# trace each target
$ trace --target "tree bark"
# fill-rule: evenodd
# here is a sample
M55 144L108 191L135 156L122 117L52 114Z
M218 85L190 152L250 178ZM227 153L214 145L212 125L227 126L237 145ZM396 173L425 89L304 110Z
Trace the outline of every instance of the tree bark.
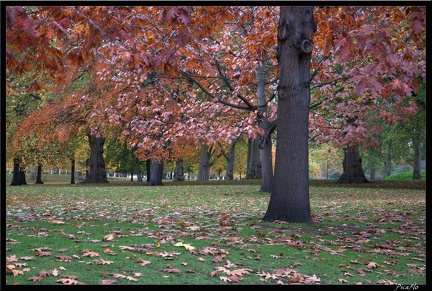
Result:
M228 180L233 180L234 178L234 173L235 155L235 147L237 143L238 139L238 138L234 140L233 140L229 147L227 156L226 175Z
M210 168L210 160L213 153L212 152L212 148L204 144L201 144L200 153L200 158L198 171L197 180L200 181L207 181L209 180Z
M10 185L12 186L27 185L26 180L25 173L26 172L22 170L20 166L21 164L21 158L14 158L14 171L12 181Z
M89 167L88 174L83 182L86 183L109 183L107 177L105 165L105 161L103 155L104 150L103 149L104 141L104 137L97 137L88 133L88 137L90 148L90 157L88 160L88 165Z
M343 149L344 151L343 169L343 173L337 182L340 183L356 183L360 184L363 183L367 183L368 181L365 176L362 166L362 159L359 153L358 149L358 145L353 145Z
M264 68L265 62L262 64L257 66L256 70L257 84L257 94L259 117L258 116L259 127L263 129L264 133L264 136L260 136L260 141L259 145L260 153L261 179L261 185L260 192L271 192L273 187L273 175L272 154L271 131L271 125L268 119L267 115L267 111L265 95L265 81Z
M146 175L147 177L146 182L148 183L150 182L151 170L151 160L146 160Z
M183 161L184 160L180 159L176 161L176 166L174 172L174 181L184 181L185 179L184 170Z
M41 178L42 172L42 167L43 166L39 165L37 167L37 175L35 184L44 184Z
M148 184L148 186L161 186L163 185L162 181L163 177L163 171L164 163L162 162L158 162L154 160L151 161L150 172L150 178Z
M392 171L391 167L392 159L392 146L393 142L390 138L387 142L387 152L386 159L384 162L384 177L387 177L391 175L391 171Z
M262 169L262 175L260 192L272 192L273 188L274 179L273 178L273 174L272 151L272 144L271 140L270 135L263 138L261 147ZM270 129L266 121L266 125L262 125L265 129L267 133Z
M310 71L311 55L313 47L313 37L316 27L313 15L313 7L307 6L299 7L281 7L278 31L278 46L277 57L279 65L278 106L277 128L278 127L274 181L274 187L271 193L269 204L263 221L274 221L278 220L290 222L313 223L310 210L309 191L308 146L308 122L310 99Z
M259 138L253 139L250 138L248 141L248 162L247 166L246 179L260 179L262 178L262 174L260 154L260 147L259 149L260 140Z
M71 180L70 184L75 184L75 159L71 159L70 162L71 160Z
M139 164L137 164L136 169L137 176L137 180L138 182L142 182L142 175L141 168Z

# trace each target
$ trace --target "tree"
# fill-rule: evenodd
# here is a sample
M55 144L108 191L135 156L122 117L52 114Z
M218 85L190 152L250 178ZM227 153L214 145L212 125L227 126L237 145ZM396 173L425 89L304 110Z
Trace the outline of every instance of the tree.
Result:
M150 171L150 177L148 183L149 186L161 186L163 185L162 181L163 177L163 173L164 163L160 161L156 160L151 160Z
M412 94L418 89L419 80L424 79L425 69L425 52L424 48L425 34L425 7L418 6L366 7L328 7L316 10L320 37L317 39L312 86L313 95L310 130L317 143L330 142L335 146L343 148L346 155L354 154L345 158L344 173L339 181L361 183L366 181L361 165L357 147L378 146L378 141L372 137L374 132L379 134L378 120L385 120L390 123L400 120L405 120L417 110Z
M105 138L97 135L93 135L89 133L88 138L90 150L90 156L88 160L88 165L89 169L88 174L83 182L86 183L109 183L107 177L105 165L105 161L103 155L104 150L103 147L105 142Z
M331 142L340 147L363 143L374 128L363 118L366 112L375 112L377 117L388 120L416 113L415 103L405 101L416 88L417 76L424 77L424 49L413 47L411 43L421 43L424 38L424 7L332 7L316 9L319 30L312 45L312 35L297 35L297 47L284 47L300 24L295 21L279 28L279 41L277 61L271 53L275 39L273 32L277 8L267 7L208 6L170 7L107 7L34 7L30 14L21 6L6 8L6 70L21 73L29 70L44 77L32 87L43 87L49 79L55 85L66 79L73 80L75 74L85 71L91 76L85 87L76 94L67 94L57 110L74 113L87 130L106 137L105 129L117 127L130 147L137 147L137 153L144 160L155 159L159 161L176 160L180 154L172 149L178 143L200 137L199 142L210 145L221 139L227 142L242 132L268 141L270 137L260 125L261 109L250 101L258 97L256 87L260 68L268 61L274 69L264 71L279 74L277 94L273 90L277 84L277 79L264 82L268 84L267 100L278 97L277 142L274 188L266 220L288 219L310 221L309 204L304 188L308 184L303 180L307 173L307 149L303 134L303 106L309 103L309 92L304 88L312 83L313 97L310 132L317 142ZM287 81L287 59L298 65L300 58L306 62L312 60L311 67L292 65L297 81ZM285 203L298 203L302 204L290 217L286 216ZM356 115L355 126L348 124L348 120ZM282 189L283 183L288 178L290 187ZM294 88L299 90L295 98L291 98ZM302 14L306 8L292 8ZM286 197L280 193L286 190L292 193ZM299 170L301 178L293 174L294 169ZM294 161L299 163L299 169L290 164ZM288 57L281 52L295 52ZM293 189L300 188L296 198ZM273 102L266 102L264 106L272 106ZM241 115L236 109L246 109ZM287 158L282 153L297 156ZM275 117L276 111L266 113ZM244 30L247 34L235 33ZM302 116L297 121L297 112ZM390 112L390 106L396 113Z
M309 92L311 54L313 49L313 41L314 33L317 29L313 14L313 7L281 7L278 29L278 45L277 56L279 64L278 109L278 128L276 152L276 161L274 179L274 185L267 210L263 220L268 221L283 220L281 221L312 223L312 219L310 211L309 190L308 155L308 121L310 101L310 90Z

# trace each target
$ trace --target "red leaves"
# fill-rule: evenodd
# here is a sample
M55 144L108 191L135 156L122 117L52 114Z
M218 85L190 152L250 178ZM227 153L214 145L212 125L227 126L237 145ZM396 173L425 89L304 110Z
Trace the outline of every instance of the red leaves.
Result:
M172 265L168 264L167 263L167 268L163 270L164 272L171 273L180 273L182 272L178 269L173 267Z

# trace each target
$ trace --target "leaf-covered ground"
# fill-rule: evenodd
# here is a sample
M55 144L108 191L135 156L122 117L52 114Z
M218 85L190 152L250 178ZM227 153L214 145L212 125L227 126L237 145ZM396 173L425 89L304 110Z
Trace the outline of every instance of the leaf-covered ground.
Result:
M391 189L348 187L311 187L310 192L314 224L265 223L261 220L268 204L269 194L258 192L259 185L211 185L150 187L142 186L114 186L90 185L86 187L75 185L29 185L6 188L6 280L8 285L83 284L170 284L175 285L200 284L381 284L422 285L426 283L426 223L425 189Z

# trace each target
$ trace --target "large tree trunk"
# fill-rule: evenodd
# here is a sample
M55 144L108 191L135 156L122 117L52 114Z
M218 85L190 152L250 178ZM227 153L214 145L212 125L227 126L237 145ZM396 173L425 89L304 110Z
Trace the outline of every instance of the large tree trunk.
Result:
M262 177L261 163L260 152L259 143L260 145L260 140L259 138L253 139L249 138L248 143L248 155L247 166L246 179L261 179Z
M70 159L71 163L71 180L70 184L75 184L75 159Z
M151 160L146 160L146 175L147 177L146 182L148 183L150 182L151 170Z
M176 161L176 166L174 172L174 181L184 181L185 179L184 170L183 161L184 160L180 159Z
M237 143L238 139L238 138L234 140L233 140L228 150L227 156L226 175L228 180L233 180L234 178L234 173L235 155L235 147Z
M340 183L367 183L368 181L365 176L362 166L362 159L359 153L358 149L358 145L355 145L344 148L343 173L337 182Z
M41 178L42 172L42 167L43 166L39 165L37 167L37 175L35 184L44 184Z
M14 171L12 181L10 185L13 186L23 185L27 185L26 180L25 173L26 172L22 170L20 166L21 162L21 159L19 158L15 158L14 161Z
M419 180L423 177L421 176L420 161L420 143L417 136L412 138L412 143L414 151L414 155L413 174L413 180Z
M299 7L281 7L278 31L278 46L277 57L279 65L278 106L276 160L275 164L274 185L267 210L263 221L273 221L277 220L291 222L312 223L309 195L308 142L308 122L310 99L310 67L313 44L313 35L316 30L316 25L313 15L313 7L307 6Z
M204 144L201 144L200 153L200 158L198 171L197 180L200 181L207 181L209 180L210 168L210 160L213 153L212 148Z
M150 178L148 184L148 186L161 186L163 185L162 181L163 177L163 171L164 163L162 162L158 162L154 160L151 161L150 172Z
M106 173L105 163L103 155L104 150L103 149L104 141L104 137L97 137L88 133L89 144L90 146L90 158L88 159L88 163L89 169L88 174L83 182L86 183L109 183Z

